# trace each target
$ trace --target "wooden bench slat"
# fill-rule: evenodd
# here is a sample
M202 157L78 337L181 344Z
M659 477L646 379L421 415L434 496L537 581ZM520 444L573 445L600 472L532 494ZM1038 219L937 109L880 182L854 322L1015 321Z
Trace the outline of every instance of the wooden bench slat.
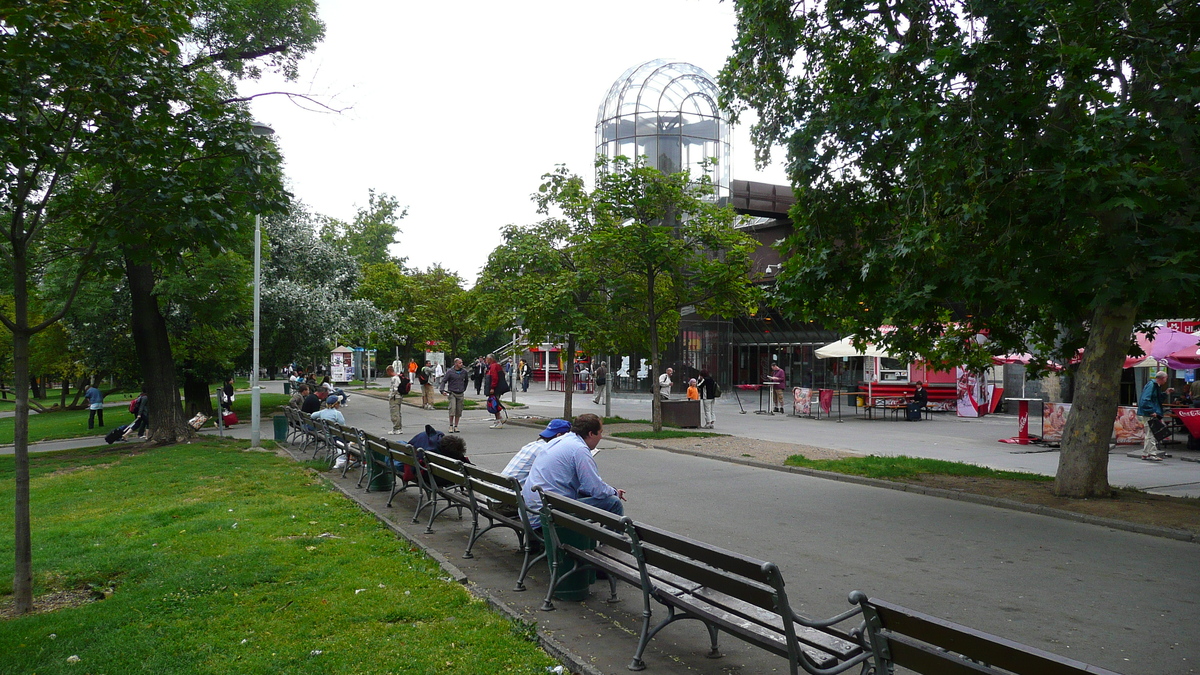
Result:
M783 618L777 613L768 611L706 588L700 588L690 594L732 614L741 615L748 619L777 631L783 632ZM828 652L849 657L862 651L861 646L845 637L838 637L845 634L835 629L818 630L793 622L797 637L801 641Z
M659 548L646 545L642 548L646 563L682 576L708 587L765 609L775 609L777 598L773 588L766 585L746 579L724 574L712 568L672 554Z

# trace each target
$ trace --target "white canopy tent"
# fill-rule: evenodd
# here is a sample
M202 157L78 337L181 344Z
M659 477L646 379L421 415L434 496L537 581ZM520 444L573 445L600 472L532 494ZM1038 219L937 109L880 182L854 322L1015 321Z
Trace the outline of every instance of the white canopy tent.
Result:
M816 358L859 357L895 358L883 349L870 344L866 345L862 351L856 348L850 343L854 336L849 336L838 341L826 345L814 351Z

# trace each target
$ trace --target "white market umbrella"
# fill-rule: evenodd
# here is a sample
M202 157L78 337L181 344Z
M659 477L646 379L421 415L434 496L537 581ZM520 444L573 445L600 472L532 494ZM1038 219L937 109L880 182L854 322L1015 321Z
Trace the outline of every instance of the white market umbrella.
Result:
M853 336L849 336L838 341L826 345L814 351L817 358L855 357L865 357L895 358L890 354L875 345L868 344L861 350L854 347L851 343Z

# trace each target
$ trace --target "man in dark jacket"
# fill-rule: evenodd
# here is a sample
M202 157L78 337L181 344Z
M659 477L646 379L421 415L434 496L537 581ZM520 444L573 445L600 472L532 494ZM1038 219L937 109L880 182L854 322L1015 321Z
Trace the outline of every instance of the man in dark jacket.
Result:
M1167 372L1159 371L1152 380L1147 383L1139 397L1137 415L1144 428L1144 443L1142 459L1149 461L1162 461L1165 454L1159 447L1151 427L1152 421L1158 426L1164 414L1162 404L1168 394L1174 393L1173 389L1162 389L1167 381Z
M441 393L447 396L449 416L449 433L458 433L458 423L462 415L464 399L470 373L464 366L461 358L455 358L451 368L445 373L441 385Z

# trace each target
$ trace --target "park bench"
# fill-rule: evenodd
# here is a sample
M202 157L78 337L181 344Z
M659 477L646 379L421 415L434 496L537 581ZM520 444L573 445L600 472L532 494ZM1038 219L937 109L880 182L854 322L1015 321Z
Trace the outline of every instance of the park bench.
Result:
M301 445L300 451L305 453L310 445L314 448L311 459L315 460L323 449L327 455L329 451L328 440L328 434L323 420L313 420L310 414L301 412L299 414L304 432L304 441Z
M285 442L290 444L294 444L304 437L304 432L298 410L286 405L283 409L283 413L287 422L288 427Z
M614 601L616 579L640 588L643 600L643 622L639 641L629 668L636 671L646 668L642 657L651 637L675 621L694 618L705 624L711 641L710 657L719 656L718 634L722 631L788 660L792 675L805 671L817 675L832 675L865 665L871 655L858 642L850 630L837 627L861 613L859 606L826 620L812 620L791 609L780 572L775 564L751 558L597 509L571 499L544 492L542 514L547 545L579 562L569 573L559 576L558 556L551 555L551 582L542 609L553 609L552 595L564 578L593 569L607 573ZM560 527L600 543L593 549L565 543L559 533ZM651 627L652 600L666 607L668 616Z
M528 513L521 491L521 486L517 479L487 470L472 464L463 464L462 468L467 478L467 492L471 502L472 528L464 558L473 558L472 547L486 533L498 527L514 530L518 538L518 543L524 554L524 558L514 590L525 591L524 580L532 566L545 557L545 551L537 552L536 548L542 543L542 539L530 524ZM481 528L481 518L487 521L487 525Z
M463 467L463 462L432 452L426 451L418 454L418 459L424 459L424 465L428 472L427 485L430 489L430 499L426 505L431 509L425 534L434 533L433 524L436 518L447 511L457 509L461 521L464 509L471 510L471 499L467 492L467 479ZM439 500L442 504L439 508Z
M897 665L919 673L958 674L1077 675L1118 675L1112 672L897 605L856 591L850 594L850 601L861 608L864 616L864 639L870 650L875 674L891 673Z

